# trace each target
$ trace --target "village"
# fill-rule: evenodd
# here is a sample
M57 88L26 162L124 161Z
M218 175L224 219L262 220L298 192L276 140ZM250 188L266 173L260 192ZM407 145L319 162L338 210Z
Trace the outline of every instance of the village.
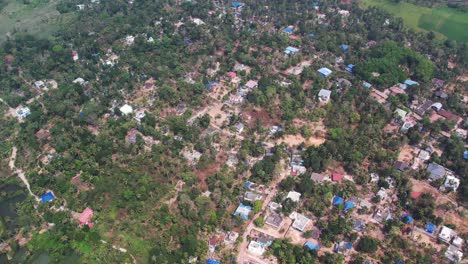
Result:
M263 23L263 32L273 33L284 39L280 48L257 43L245 49L238 40L232 48L255 54L255 63L263 62L269 81L251 64L236 59L228 68L223 58L225 50L216 50L209 63L204 62L204 73L189 69L173 87L188 87L204 100L195 107L179 99L161 109L161 101L177 100L170 85L163 85L156 75L138 75L138 85L130 93L120 89L100 116L90 113L92 108L80 107L75 122L82 122L91 136L102 138L115 136L104 130L123 124L119 133L122 152L113 151L108 159L125 169L140 156L153 156L161 145L169 145L177 151L170 159L183 173L174 173L174 178L166 181L170 187L154 187L152 191L162 188L161 203L154 206L158 211L162 205L174 212L180 209L179 202L190 193L195 195L195 204L221 196L215 177L219 171L234 176L228 183L234 197L216 214L227 218L222 226L203 228L197 238L208 245L202 256L192 255L184 262L214 264L227 263L258 264L281 263L275 251L285 241L304 250L305 254L320 258L339 259L340 263L351 263L359 255L365 264L379 263L384 254L377 246L389 237L401 237L410 242L412 247L429 250L448 263L465 263L467 224L465 206L458 196L465 176L443 165L451 164L446 157L450 140L463 141L463 155L456 158L468 162L466 106L468 102L466 91L468 77L462 74L449 82L431 76L430 80L417 79L409 66L395 66L411 76L394 83L385 82L388 73L384 71L369 72L350 55L354 49L370 50L381 45L388 45L388 50L396 49L393 45L372 40L360 42L360 46L345 43L334 47L335 52L326 51L310 52L317 35L315 31L304 34L299 22L275 28L257 16L246 22L243 13L248 4L234 1L229 5L216 1L208 17L232 15L234 32L243 31L248 23ZM343 140L345 131L360 128L362 119L371 120L373 113L366 117L357 107L349 107L349 129L342 128L331 116L338 104L345 104L347 93L358 94L367 101L360 103L384 116L385 124L366 124L389 141L382 144L392 151L376 151L375 143L369 142L369 150L377 153L365 155L363 149L336 155L331 154L330 145ZM106 218L99 216L101 209L68 202L51 189L31 187L25 172L27 161L17 162L17 146L13 146L9 167L26 187L35 201L34 208L45 207L53 213L68 213L77 229L96 229ZM124 64L128 51L140 45L153 45L163 37L140 33L124 35L103 54L93 54L97 70L108 73L121 68L130 76L137 75ZM62 85L53 79L45 77L39 80L25 80L32 97L26 102L11 108L3 99L1 103L6 107L5 118L15 119L19 126L26 126L37 107ZM48 124L36 129L34 137L41 149L34 162L36 175L47 174L64 156L64 147L53 143L54 125ZM322 3L314 2L312 6L316 16L314 23L325 26L331 23L330 14L339 17L345 27L352 12L351 5L341 3L340 7L323 9ZM106 95L110 91L103 87L97 94L93 87L97 81L84 76L75 76L66 84L83 91L83 96ZM96 190L89 175L80 170L66 182L78 195ZM183 31L186 24L204 30L209 24L200 18L190 16L174 24L175 31ZM130 249L119 244L128 241L116 239L119 243L109 242L103 237L99 243L109 245L120 254L130 254L132 262L138 263ZM194 53L202 44L187 37L181 40L189 51ZM68 55L74 64L84 63L79 51L74 48ZM369 156L392 163L390 167L381 168L371 163ZM80 4L76 6L81 13L100 3L92 0L90 5ZM123 196L128 202L141 198L127 189ZM459 100L464 115L454 112L452 100ZM0 252L11 252L10 240L0 244ZM54 223L46 223L40 232L46 232L54 227ZM124 219L128 211L113 208ZM358 138L347 137L351 149ZM198 129L191 139L188 132L192 127ZM424 60L405 50L405 56ZM366 244L375 244L376 249L367 251ZM403 257L394 263L409 263ZM387 18L382 26L389 27L391 22ZM23 238L22 246L29 242L29 238ZM152 161L161 162L155 154ZM12 57L5 64L13 65ZM455 96L461 90L464 97ZM297 94L290 97L285 91ZM401 49L409 49L411 42ZM429 61L430 56L420 55Z

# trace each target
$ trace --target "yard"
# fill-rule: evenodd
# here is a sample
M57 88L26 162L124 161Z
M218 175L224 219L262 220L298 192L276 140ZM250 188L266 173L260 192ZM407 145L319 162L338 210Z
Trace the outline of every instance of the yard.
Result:
M395 3L388 0L361 0L361 5L365 7L375 6L379 7L396 16L402 18L406 26L417 31L433 31L439 39L443 39L447 38L453 40L468 42L468 31L465 29L468 28L468 16L467 14L448 7L439 7L431 8L420 6L405 2Z

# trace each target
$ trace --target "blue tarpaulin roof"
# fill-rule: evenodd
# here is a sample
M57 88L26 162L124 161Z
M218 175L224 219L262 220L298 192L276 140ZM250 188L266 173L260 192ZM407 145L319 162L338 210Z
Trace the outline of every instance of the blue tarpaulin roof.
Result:
M411 224L414 220L411 216L407 214L403 214L402 216L402 220L407 224Z
M352 247L352 243L351 242L347 242L346 247L349 251Z
M343 203L343 198L338 196L335 196L333 199L333 205L339 205Z
M241 203L240 203L239 207L236 210L233 215L238 216L236 215L240 215L242 219L247 220L249 215L252 210L252 207L250 206L245 205Z
M347 211L354 208L355 206L356 205L352 202L345 202L344 210Z
M314 33L310 33L309 32L308 37L315 37L315 34Z
M325 77L329 76L332 72L331 70L325 67L321 68L317 71L324 77Z
M239 2L232 2L232 7L237 8L243 5L243 3Z
M409 86L415 85L419 85L419 83L415 81L408 79L409 80L405 80L404 83Z
M428 222L426 225L426 232L431 233L429 234L433 234L437 228L433 223Z
M206 89L209 89L213 86L219 84L216 82L211 82L205 85Z
M319 6L319 2L313 2L313 6Z
M342 44L344 45L340 45L340 48L343 49L341 50L345 52L349 50L349 46L347 45L346 45Z
M371 261L370 260L366 260L365 263L366 264L371 264Z
M368 89L373 86L369 83L364 81L363 84L364 87Z
M319 249L319 245L313 243L309 241L308 241L304 244L304 248L305 247L310 250L317 250Z
M216 260L212 259L207 259L206 264L220 264L220 262Z
M468 150L465 150L464 153L464 157L463 155L464 159L468 159Z
M291 34L293 32L293 28L289 26L290 27L286 27L283 31L285 33Z
M44 194L41 197L41 201L44 203L51 201L55 198L53 194L50 192L48 192Z
M250 188L250 187L252 184L252 182L246 182L244 186L244 188Z

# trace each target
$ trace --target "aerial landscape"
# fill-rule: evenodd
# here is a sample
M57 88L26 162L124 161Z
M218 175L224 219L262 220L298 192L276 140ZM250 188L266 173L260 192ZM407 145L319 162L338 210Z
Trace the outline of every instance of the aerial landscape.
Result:
M231 263L248 264L395 264L468 263L468 115L468 1L458 0L261 0L230 1L212 0L0 0L0 264L94 263L217 264Z

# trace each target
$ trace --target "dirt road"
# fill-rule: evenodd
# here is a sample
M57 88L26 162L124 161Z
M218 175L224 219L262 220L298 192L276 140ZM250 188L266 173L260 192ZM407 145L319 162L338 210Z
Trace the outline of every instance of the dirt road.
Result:
M25 185L29 192L35 199L38 203L40 200L40 198L31 191L30 185L22 169L16 168L15 163L16 158L17 154L17 148L14 146L12 150L12 154L10 158L9 164L10 170L17 174L20 179Z

